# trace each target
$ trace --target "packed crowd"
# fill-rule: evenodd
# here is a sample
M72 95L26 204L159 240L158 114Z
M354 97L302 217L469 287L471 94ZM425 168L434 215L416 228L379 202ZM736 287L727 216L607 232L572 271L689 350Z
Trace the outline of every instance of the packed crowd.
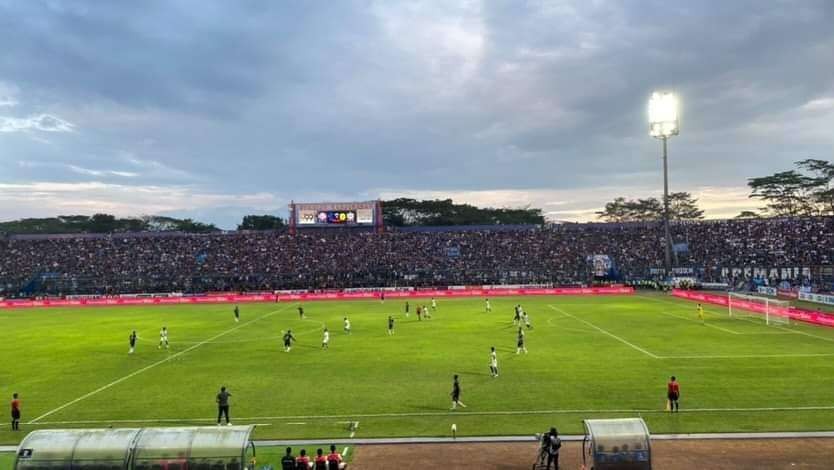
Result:
M13 295L22 290L32 293L63 294L103 294L135 292L256 290L520 283L549 283L563 285L588 282L593 276L589 255L608 255L613 262L618 279L647 279L663 265L663 228L657 224L566 224L549 227L511 231L403 232L394 230L381 234L343 230L300 231L295 236L285 232L247 232L216 234L183 234L162 236L153 234L31 238L13 237L0 240L0 295ZM722 268L830 266L834 261L834 219L828 218L707 221L673 225L673 242L686 249L675 250L675 266L695 266L706 280L719 280Z

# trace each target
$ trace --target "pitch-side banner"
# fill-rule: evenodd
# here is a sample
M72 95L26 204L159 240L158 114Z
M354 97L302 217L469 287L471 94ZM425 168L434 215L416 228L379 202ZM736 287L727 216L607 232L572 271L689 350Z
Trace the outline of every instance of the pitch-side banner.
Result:
M230 294L224 295L142 298L120 298L28 300L7 300L0 302L0 308L66 307L87 306L121 306L234 303L326 300L366 300L381 299L380 292L326 292L324 293L291 293L244 295ZM633 294L634 289L630 287L600 287L596 288L534 288L500 289L438 290L403 291L384 291L386 299L435 297L440 298L521 296L536 295L614 295Z
M818 294L803 292L799 292L798 298L801 300L829 305L834 305L834 295L828 295Z
M771 312L779 315L786 316L792 319L809 323L831 327L834 327L834 315L832 315L817 311L806 310L793 307L788 308L771 306ZM726 306L728 305L728 297L717 295L677 289L673 289L672 295L676 297L683 298L704 303ZM767 308L763 305L758 303L734 299L733 302L733 307L764 314Z

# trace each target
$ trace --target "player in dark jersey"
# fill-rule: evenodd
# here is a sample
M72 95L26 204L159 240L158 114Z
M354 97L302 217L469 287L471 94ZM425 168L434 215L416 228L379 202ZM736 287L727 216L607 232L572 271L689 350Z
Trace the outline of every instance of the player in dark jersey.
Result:
M305 318L303 306L299 306L298 309L298 311L300 319L304 319Z
M21 418L21 403L18 397L18 393L13 393L13 397L11 403L11 416L12 420L11 424L12 426L12 430L20 430L19 426L19 422Z
M673 375L667 385L668 408L670 412L679 412L679 402L678 402L680 394L679 384L674 376Z
M528 353L527 349L525 345L525 334L522 328L520 326L518 330L517 343L517 355L518 353L519 355L522 350L526 355Z
M239 322L240 316L239 306L237 305L235 305L233 313L234 313L235 322Z
M290 352L292 342L296 341L295 337L293 335L291 330L287 330L287 331L283 336L283 340L284 348L285 352Z
M136 341L137 339L137 335L135 330L133 330L131 334L129 336L129 346L130 344L129 350L129 354L133 354L135 350Z
M409 316L409 312L410 306L408 300L407 302L406 300L404 309L405 313L406 318L407 317Z
M521 314L520 305L515 305L514 309L513 325L520 324Z
M453 380L453 389L451 393L452 403L452 410L455 410L457 406L461 406L463 409L467 406L460 401L461 392L460 383L459 385L458 375L454 375Z
M420 306L418 305L416 309L416 313L418 320L418 321L422 321L422 310Z
M387 331L388 335L393 335L394 333L394 320L392 316L389 316L388 319L388 329Z

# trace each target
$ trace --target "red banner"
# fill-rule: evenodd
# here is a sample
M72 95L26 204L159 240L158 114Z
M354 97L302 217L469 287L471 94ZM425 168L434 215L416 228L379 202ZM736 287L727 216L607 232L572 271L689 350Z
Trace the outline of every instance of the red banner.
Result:
M159 297L149 298L108 298L86 299L10 300L0 301L0 308L67 307L96 306L122 306L233 303L293 301L379 299L382 292L326 292L324 293L275 294L259 294L255 295L239 294L215 294L208 296ZM502 289L441 290L409 291L388 291L384 292L386 298L465 297L491 297L541 295L614 295L631 294L635 291L629 287L597 287L595 288L536 288Z
M788 317L792 319L822 326L834 327L834 315L828 314L818 311L814 311L791 307L787 308L770 306L771 313ZM724 306L728 306L728 297L726 296L702 293L702 292L674 289L672 295L677 297L700 302ZM733 307L755 312L760 313L766 313L766 308L763 304L735 299L733 301Z

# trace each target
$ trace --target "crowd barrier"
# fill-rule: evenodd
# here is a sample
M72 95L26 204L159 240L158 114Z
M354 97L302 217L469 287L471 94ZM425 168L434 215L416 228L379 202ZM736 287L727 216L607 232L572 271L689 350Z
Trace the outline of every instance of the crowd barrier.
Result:
M382 292L324 292L320 293L268 294L249 295L245 294L226 294L198 296L140 298L101 298L79 299L10 300L0 301L0 308L68 307L95 306L127 306L160 305L235 303L331 300L379 300ZM403 291L384 291L385 299L429 298L490 297L552 295L614 295L631 294L635 291L630 287L597 287L593 288L536 288L502 289L438 290Z
M792 307L787 308L783 307L770 306L771 313L788 317L792 319L808 323L830 327L834 327L834 315L821 312ZM673 296L690 300L717 305L728 306L728 297L724 296L693 291L675 289L671 292ZM755 312L760 313L766 313L766 306L753 302L748 302L738 299L733 299L733 307Z

